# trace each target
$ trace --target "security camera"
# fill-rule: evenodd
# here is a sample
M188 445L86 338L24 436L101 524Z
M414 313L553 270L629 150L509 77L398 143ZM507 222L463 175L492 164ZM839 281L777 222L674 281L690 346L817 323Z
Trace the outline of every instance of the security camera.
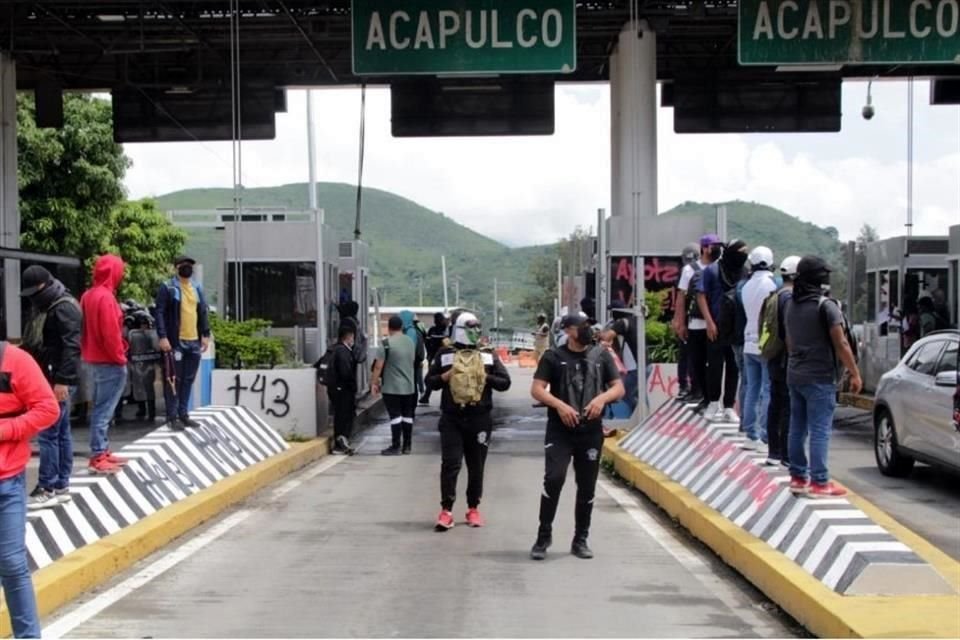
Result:
M872 120L875 115L875 109L872 103L872 79L868 83L868 88L867 92L866 103L862 110L862 117L866 120Z

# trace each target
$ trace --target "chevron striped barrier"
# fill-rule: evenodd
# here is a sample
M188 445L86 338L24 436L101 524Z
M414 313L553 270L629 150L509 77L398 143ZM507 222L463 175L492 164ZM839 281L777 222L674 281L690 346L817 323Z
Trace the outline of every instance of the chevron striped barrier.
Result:
M186 497L211 486L219 481L288 449L289 445L270 426L245 407L205 407L190 413L202 426L175 433L164 426L126 446L118 453L130 461L118 474L107 476L80 476L71 479L71 501L52 508L29 512L26 541L31 571L44 567L75 550L116 532Z
M692 406L670 400L627 435L620 444L620 448L683 486L703 502L732 522L782 553L830 589L842 595L900 595L955 594L954 589L934 568L903 543L844 498L816 499L795 496L789 489L789 473L783 467L768 467L763 464L765 455L744 451L740 445L745 441L736 424L709 421L695 413Z

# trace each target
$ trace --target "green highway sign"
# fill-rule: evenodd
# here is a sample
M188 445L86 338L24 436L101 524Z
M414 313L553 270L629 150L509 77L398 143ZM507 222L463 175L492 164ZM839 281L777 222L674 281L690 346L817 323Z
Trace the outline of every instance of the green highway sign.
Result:
M741 65L933 64L960 64L960 0L739 0L739 61Z
M354 75L461 75L527 73L572 73L576 67L576 12L574 0L405 0L352 0L352 58Z

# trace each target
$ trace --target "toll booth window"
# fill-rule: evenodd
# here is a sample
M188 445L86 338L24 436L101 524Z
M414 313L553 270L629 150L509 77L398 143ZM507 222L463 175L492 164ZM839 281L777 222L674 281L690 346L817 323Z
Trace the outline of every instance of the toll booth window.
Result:
M877 277L876 273L869 273L867 276L867 297L866 322L872 322L876 321L877 315L877 294L876 289L877 281Z
M316 275L315 264L311 262L272 262L268 263L244 263L242 271L243 293L243 318L259 318L271 321L274 327L285 328L300 326L315 326L317 318L316 303ZM229 291L233 291L236 277L235 269L227 268Z

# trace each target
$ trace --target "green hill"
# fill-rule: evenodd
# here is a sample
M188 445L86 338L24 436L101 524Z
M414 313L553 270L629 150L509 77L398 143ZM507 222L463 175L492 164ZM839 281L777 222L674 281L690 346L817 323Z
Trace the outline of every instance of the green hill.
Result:
M511 248L476 232L437 212L431 211L406 198L377 189L364 188L361 225L362 239L370 245L372 284L382 292L386 306L412 306L418 303L418 277L423 279L424 305L442 305L441 254L447 257L450 304L455 304L455 278L460 277L460 302L488 314L493 305L493 280L500 279L500 298L504 303L505 326L529 326L531 313L521 307L534 285L529 266L541 256L557 256L557 245ZM815 253L827 258L836 268L835 286L842 286L844 268L836 229L824 229L762 204L736 201L727 203L729 236L743 238L751 245L765 244L773 249L778 261L787 255ZM325 211L327 221L343 239L352 238L355 218L356 187L344 183L319 183L318 202ZM244 206L282 207L301 211L307 207L307 186L301 183L276 187L247 189L244 193ZM160 209L211 209L232 206L231 189L196 189L176 192L156 198ZM212 230L189 228L188 250L211 257L219 254L219 234ZM662 214L669 216L702 216L707 229L715 228L714 204L686 202Z

